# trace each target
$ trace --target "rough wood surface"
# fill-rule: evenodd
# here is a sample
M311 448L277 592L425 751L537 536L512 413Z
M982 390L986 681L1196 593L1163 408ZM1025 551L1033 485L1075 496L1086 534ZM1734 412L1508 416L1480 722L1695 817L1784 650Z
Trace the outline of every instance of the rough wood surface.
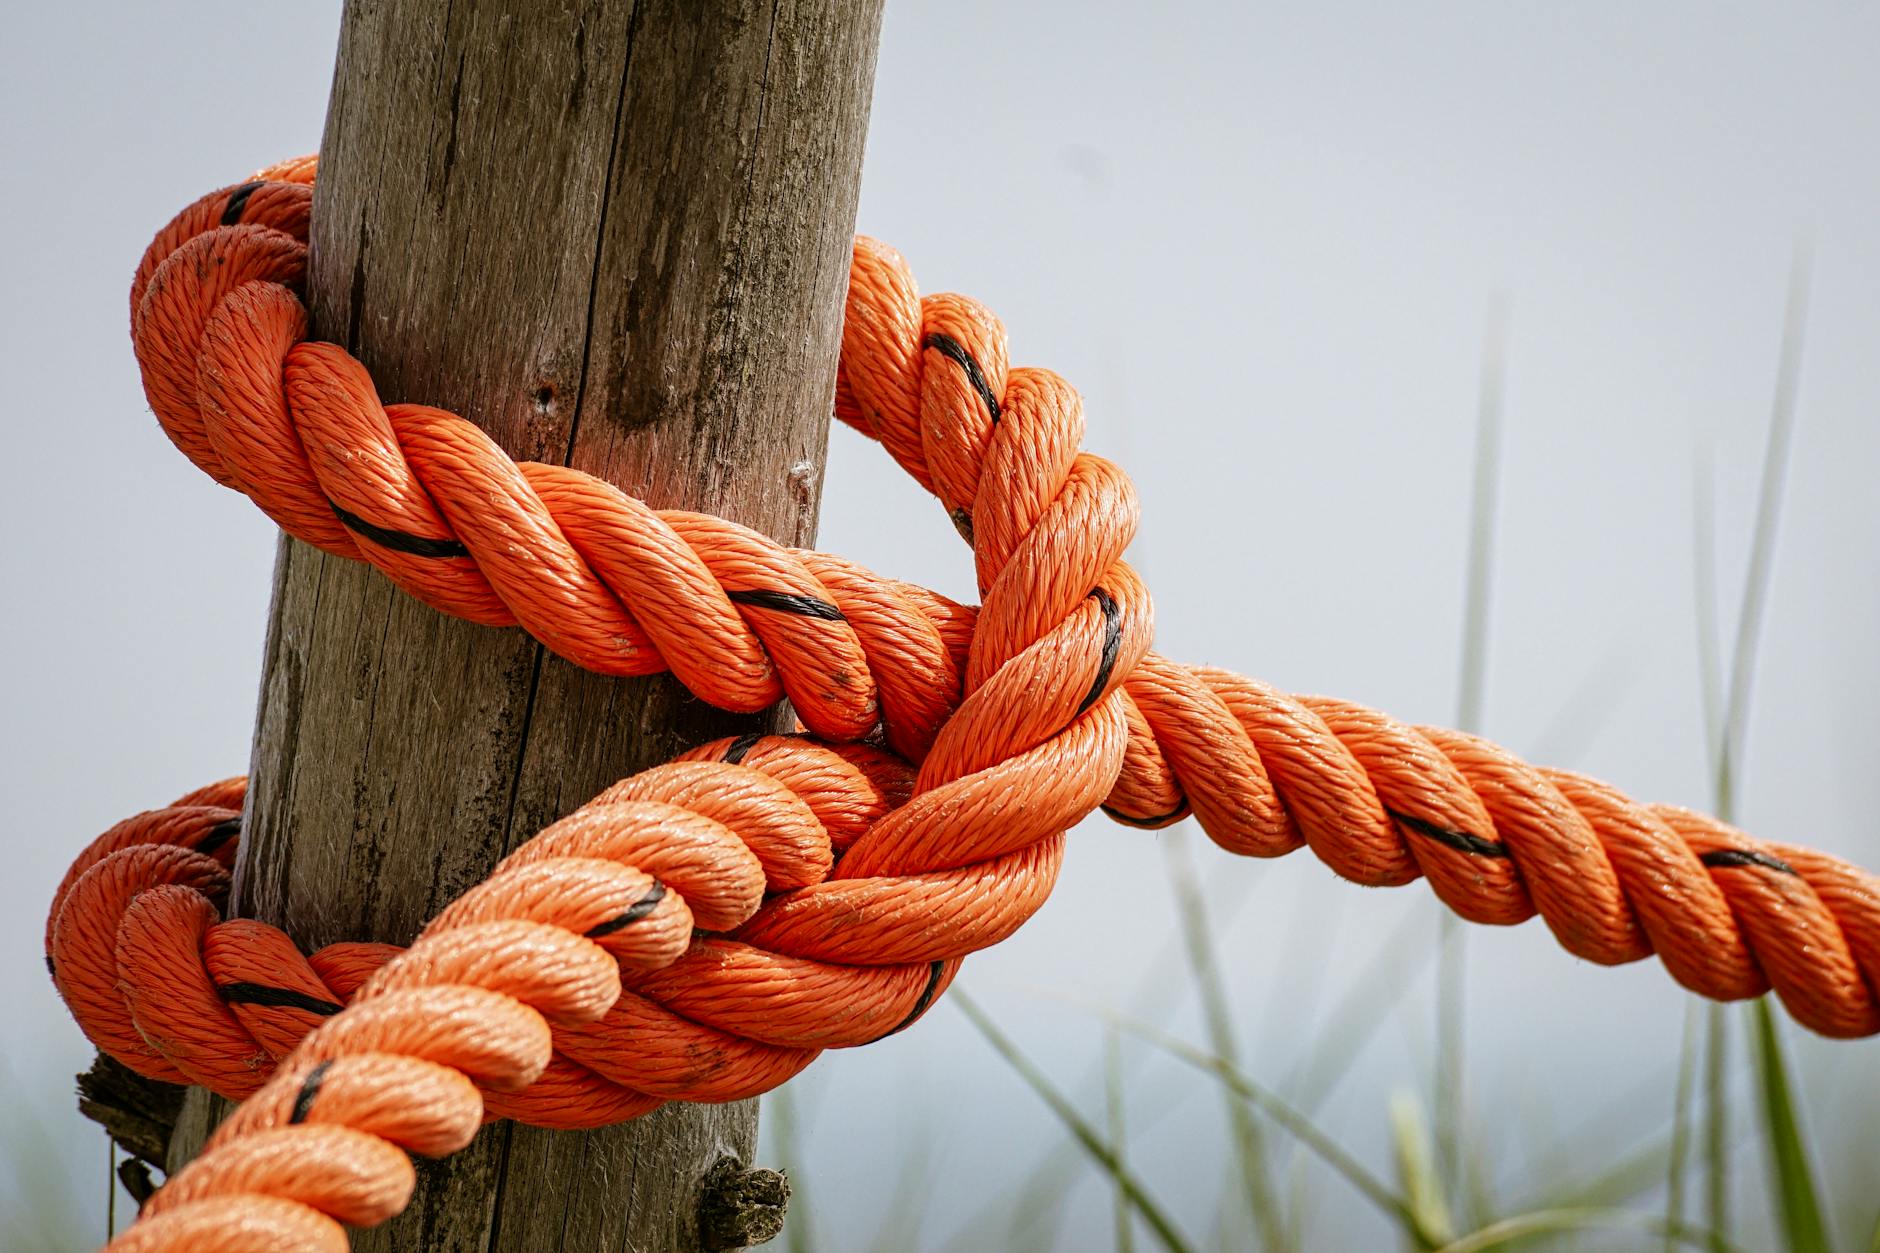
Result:
M79 1113L101 1125L120 1148L133 1158L161 1167L186 1093L182 1086L144 1077L103 1053L98 1053L87 1072L76 1076Z
M493 0L353 0L347 5L315 199L310 300L316 335L345 344L370 367L385 399L435 403L473 418L516 457L574 464L658 505L719 512L795 545L812 541L881 0L547 4ZM437 907L479 880L501 855L614 780L703 740L767 725L704 707L667 678L619 681L586 673L548 654L525 634L466 625L428 610L370 569L286 541L278 561L234 910L282 925L305 947L359 937L408 942ZM641 1122L588 1134L494 1125L463 1153L425 1169L408 1213L355 1242L360 1250L694 1249L701 1180L721 1157L750 1161L756 1103L668 1107Z
M766 1243L782 1232L791 1190L787 1177L781 1172L764 1169L741 1169L729 1158L721 1160L706 1174L707 1194L699 1214L701 1243L705 1249L737 1249Z

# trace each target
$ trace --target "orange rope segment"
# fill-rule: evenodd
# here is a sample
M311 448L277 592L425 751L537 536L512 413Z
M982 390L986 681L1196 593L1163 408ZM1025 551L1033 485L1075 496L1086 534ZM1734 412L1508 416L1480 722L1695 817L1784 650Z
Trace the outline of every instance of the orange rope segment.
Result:
M1380 887L1426 878L1443 903L1472 922L1511 925L1539 914L1569 953L1610 965L1657 953L1678 983L1718 1000L1776 992L1799 1022L1830 1036L1880 1032L1880 878L1823 853L1766 843L1693 811L1639 803L1589 777L1528 765L1492 742L1155 655L1149 593L1122 557L1138 525L1134 489L1118 467L1082 451L1082 401L1049 371L1010 367L1003 325L969 298L921 295L898 253L856 240L834 406L938 499L972 547L983 604L974 608L704 514L655 510L579 470L513 460L472 422L426 405L382 404L364 367L336 345L309 342L301 298L314 164L308 157L201 198L156 236L131 291L132 337L152 409L178 448L301 540L377 568L427 605L490 626L520 625L557 654L605 674L671 673L705 701L749 712L788 698L809 735L721 740L621 782L534 837L435 919L409 947L342 942L305 954L279 929L221 915L240 834L241 779L213 785L115 826L84 851L57 890L46 928L47 958L61 995L97 1047L142 1074L247 1099L113 1247L129 1249L344 1249L344 1230L398 1213L413 1186L407 1153L454 1152L487 1117L586 1128L639 1116L666 1100L734 1100L776 1087L828 1048L864 1044L912 1024L946 988L966 955L1009 937L1050 895L1069 828L1099 807L1123 824L1155 829L1192 814L1225 850L1274 857L1305 845L1343 878Z

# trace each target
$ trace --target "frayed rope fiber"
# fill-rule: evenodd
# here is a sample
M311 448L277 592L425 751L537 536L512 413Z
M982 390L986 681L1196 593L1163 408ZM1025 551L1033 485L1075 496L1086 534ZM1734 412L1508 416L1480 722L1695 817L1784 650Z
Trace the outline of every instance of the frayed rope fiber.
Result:
M535 836L435 918L410 947L342 942L305 955L277 928L221 916L239 840L244 781L229 779L117 824L80 854L53 898L45 946L58 991L98 1049L152 1079L201 1085L245 1101L111 1247L124 1250L344 1250L343 1226L379 1223L405 1207L415 1178L408 1155L455 1152L491 1117L572 1129L633 1119L666 1100L733 1101L776 1087L828 1048L861 1045L910 1026L943 994L965 956L1011 936L1052 891L1069 827L1099 808L1129 826L1160 828L1190 815L1227 851L1273 857L1305 845L1345 879L1381 887L1423 878L1465 919L1506 926L1539 914L1569 953L1610 965L1657 953L1679 984L1717 1000L1777 993L1798 1022L1831 1037L1880 1032L1880 879L1825 853L1763 842L1692 810L1639 803L1590 777L1529 765L1488 741L1155 655L1149 593L1123 558L1139 516L1128 476L1082 449L1080 397L1052 372L1009 366L1004 328L981 304L953 294L922 297L898 253L866 237L855 242L834 408L936 497L972 546L982 604L975 608L704 514L654 510L579 470L512 460L470 421L422 404L382 404L364 367L336 345L309 341L301 297L315 161L304 157L202 198L157 234L131 287L132 334L149 401L168 436L202 471L247 495L287 532L328 552L371 563L427 605L488 626L519 625L561 656L604 674L670 672L704 701L746 712L789 698L807 733L717 741L619 783Z

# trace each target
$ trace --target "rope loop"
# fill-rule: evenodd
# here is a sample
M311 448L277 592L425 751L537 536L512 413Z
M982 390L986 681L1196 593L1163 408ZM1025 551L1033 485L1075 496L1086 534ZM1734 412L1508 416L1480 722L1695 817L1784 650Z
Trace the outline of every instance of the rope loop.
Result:
M1136 493L1121 469L1085 451L1082 401L1055 373L1010 365L1005 327L975 300L921 293L898 252L856 239L834 402L836 417L874 439L941 504L973 551L977 608L701 513L656 510L571 467L516 461L471 422L439 408L381 401L366 368L337 345L309 341L302 300L315 160L303 157L201 198L158 233L132 280L131 335L152 410L179 450L303 542L374 567L425 604L490 627L521 626L559 655L604 674L672 673L701 699L741 712L789 700L808 733L720 740L618 783L522 845L404 946L341 941L306 953L277 928L222 916L241 833L242 779L221 781L115 825L83 851L55 892L45 937L57 989L96 1047L144 1075L246 1099L113 1248L344 1249L343 1225L378 1223L403 1208L414 1182L406 1155L454 1152L490 1117L589 1128L643 1115L665 1100L732 1101L776 1087L828 1048L862 1045L912 1025L945 990L967 955L1011 936L1054 887L1069 828L1099 807L1123 825L1155 830L1192 815L1224 850L1269 858L1306 846L1342 878L1377 887L1426 879L1446 906L1473 922L1512 926L1538 914L1569 953L1607 965L1658 954L1679 984L1718 1000L1777 993L1800 1023L1831 1037L1880 1033L1880 878L1824 853L1766 842L1688 809L1640 803L1584 775L1531 766L1490 741L1156 655L1148 589L1123 557L1139 525Z

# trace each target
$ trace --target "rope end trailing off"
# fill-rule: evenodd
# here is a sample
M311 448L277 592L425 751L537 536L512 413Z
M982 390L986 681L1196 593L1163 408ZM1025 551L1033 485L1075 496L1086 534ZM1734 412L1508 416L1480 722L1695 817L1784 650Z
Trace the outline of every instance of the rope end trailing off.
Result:
M781 1234L792 1190L787 1175L781 1172L762 1168L742 1168L734 1158L724 1157L714 1164L705 1177L698 1206L699 1245L706 1250L740 1249L764 1244Z

